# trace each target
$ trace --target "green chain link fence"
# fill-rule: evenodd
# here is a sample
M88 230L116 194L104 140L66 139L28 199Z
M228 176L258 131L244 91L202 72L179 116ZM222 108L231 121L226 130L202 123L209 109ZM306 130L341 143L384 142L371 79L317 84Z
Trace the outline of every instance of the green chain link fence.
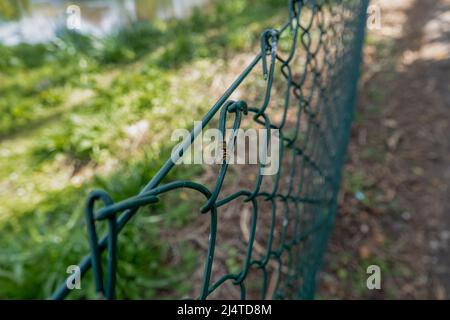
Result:
M217 113L220 132L225 133L228 115L234 117L233 128L238 130L242 123L259 125L267 129L279 129L281 170L273 177L261 175L261 166L251 189L231 190L223 184L230 165L225 157L212 188L193 181L177 181L163 182L170 171L176 169L174 159L170 157L138 195L117 203L104 191L94 191L87 197L86 218L91 253L79 263L82 277L92 268L97 293L101 298L114 299L115 293L118 254L116 237L140 208L160 201L158 196L179 189L190 189L204 196L205 204L200 208L201 214L209 216L209 234L202 278L196 298L205 299L227 282L238 288L242 299L247 297L246 286L250 270L260 270L260 299L309 299L314 297L316 276L335 217L341 173L350 132L362 52L368 0L290 0L286 11L287 21L280 29L267 29L261 35L261 50L252 61L212 107L181 145L176 154L178 159L207 125L214 125ZM239 199L251 206L251 219L243 262L239 272L227 274L213 274L217 233L221 208ZM265 90L259 94L263 103L255 105L245 99L234 101L229 99L250 75L257 73L261 67ZM53 295L54 300L65 298L70 291L64 281ZM104 238L99 238L95 222L107 222L108 232ZM280 107L273 106L275 86L283 101ZM254 249L257 240L265 246L258 256ZM269 264L273 269L273 285L269 291ZM106 268L101 254L107 251ZM96 202L102 203L102 208L97 210ZM232 136L228 142L233 144L236 137ZM224 188L230 194L224 195Z

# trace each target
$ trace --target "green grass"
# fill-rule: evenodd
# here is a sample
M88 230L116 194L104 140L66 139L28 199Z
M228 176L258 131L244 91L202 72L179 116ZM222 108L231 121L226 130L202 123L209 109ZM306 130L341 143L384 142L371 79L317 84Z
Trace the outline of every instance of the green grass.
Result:
M191 18L179 22L171 21L140 24L121 31L105 39L96 39L62 31L59 41L44 45L19 45L15 47L0 46L0 114L0 245L0 298L47 298L66 275L67 266L78 262L89 251L83 216L84 198L92 188L103 188L117 201L136 194L153 176L170 154L172 144L167 142L173 129L189 127L207 110L216 97L206 94L215 75L210 71L226 72L226 62L237 52L256 52L261 30L286 18L279 14L286 4L274 0L259 1L230 0L214 2L206 11L195 11ZM165 201L139 211L119 237L119 265L117 294L119 298L147 298L182 297L190 292L192 284L181 280L189 279L195 269L202 266L195 251L187 244L179 244L176 258L173 247L161 238L161 229L180 228L192 221L195 209L184 201L186 194L175 193ZM76 298L95 298L91 276L82 279L82 289L70 296ZM201 172L197 170L176 170L167 179L186 179ZM185 77L194 70L201 72L197 78ZM133 135L137 127L145 130Z

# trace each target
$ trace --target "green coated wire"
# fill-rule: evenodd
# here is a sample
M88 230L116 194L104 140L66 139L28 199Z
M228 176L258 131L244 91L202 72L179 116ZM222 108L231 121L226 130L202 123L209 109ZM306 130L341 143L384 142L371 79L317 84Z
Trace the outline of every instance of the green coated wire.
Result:
M261 36L261 50L216 103L210 109L177 150L175 159L169 158L151 180L138 195L117 203L104 191L96 190L89 195L86 205L86 215L90 252L79 264L82 277L90 268L93 272L97 296L114 300L117 268L117 236L141 207L158 203L160 195L179 189L190 189L203 195L206 201L199 213L210 215L210 224L207 255L205 259L201 287L197 299L205 299L226 282L238 287L241 299L247 298L246 280L252 267L261 271L261 299L311 299L314 295L316 277L336 215L337 199L346 149L348 143L359 74L368 0L288 0L288 21L279 29L266 29ZM271 191L261 190L265 178L261 173L262 163L253 189L239 189L227 196L220 198L229 164L225 156L215 183L212 189L192 181L177 181L160 184L200 133L211 121L219 112L219 131L225 133L228 116L233 118L232 129L239 129L244 118L250 119L268 129L278 129L280 141L280 165L285 158L291 165L282 167L274 177ZM239 272L222 275L213 281L212 268L215 252L219 209L240 198L251 206L251 219L247 244L242 266ZM250 106L246 100L233 101L228 99L260 63L262 68L265 88L261 105L257 107ZM285 83L282 119L276 123L268 113L271 109L274 79L278 69ZM254 258L254 248L259 216L269 215L268 233L263 254L258 259ZM280 43L285 33L290 33L289 51L285 59L280 54ZM64 299L70 292L64 281L54 292L52 299ZM108 234L99 240L96 224L108 220ZM269 292L269 263L276 265L274 290ZM304 63L299 67L292 63L300 51L305 55ZM292 119L294 124L294 132L292 136L285 135L287 121ZM104 276L101 255L107 250L106 275ZM280 186L282 179L288 179L287 191L283 193ZM233 134L226 142L231 149L237 136ZM261 212L261 203L271 206L269 212ZM94 206L99 200L104 206L95 213ZM281 226L277 225L277 216L283 217ZM279 234L278 243L275 248L275 234ZM314 46L313 33L318 39ZM265 143L270 144L270 135Z

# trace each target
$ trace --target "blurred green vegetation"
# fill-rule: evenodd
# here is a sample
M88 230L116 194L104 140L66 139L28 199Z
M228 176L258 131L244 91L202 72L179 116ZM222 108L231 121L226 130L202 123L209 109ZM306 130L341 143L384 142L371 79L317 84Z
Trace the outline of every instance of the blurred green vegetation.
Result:
M98 39L62 30L58 39L52 43L35 45L23 44L12 47L0 46L0 203L0 298L47 298L65 276L67 266L78 262L89 250L83 217L84 198L92 188L103 188L117 201L137 193L149 180L169 156L172 145L167 143L173 128L189 127L210 107L211 97L198 95L207 89L214 77L210 69L228 61L234 53L242 51L255 52L261 31L284 20L285 1L228 0L213 2L210 6L195 10L192 16L184 20L136 24L104 39ZM181 281L189 278L195 268L201 267L196 254L188 245L178 244L178 251L161 238L161 226L179 228L196 218L193 208L182 200L187 194L179 193L151 208L143 208L119 236L118 298L181 297L189 292L192 284ZM82 290L77 291L70 297L95 298L90 272L82 282ZM189 178L201 169L188 171L176 170L168 179ZM200 71L200 76L193 78L185 75Z
M20 16L21 11L25 11L29 9L29 1L27 0L3 0L1 1L0 2L0 19L8 21L9 20L14 20L19 18Z

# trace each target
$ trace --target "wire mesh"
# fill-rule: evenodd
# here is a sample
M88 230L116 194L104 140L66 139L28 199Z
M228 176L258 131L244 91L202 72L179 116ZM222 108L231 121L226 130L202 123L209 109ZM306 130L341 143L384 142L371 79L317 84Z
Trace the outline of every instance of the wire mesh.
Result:
M106 191L96 190L88 196L85 213L91 253L80 262L81 277L92 268L97 294L111 300L115 297L117 265L117 238L121 231L141 207L150 206L161 200L158 196L181 189L189 189L204 196L205 202L200 210L202 214L209 215L209 234L202 278L196 298L205 300L226 283L238 288L241 298L246 299L248 274L252 270L259 270L260 299L309 299L314 297L316 277L335 217L342 166L349 137L358 79L368 0L290 0L286 11L287 21L280 29L266 29L261 36L261 50L207 113L177 150L175 159L169 158L147 185L134 197L115 203ZM224 156L212 187L193 181L172 181L163 183L170 170L176 170L175 163L193 143L204 128L216 123L223 134L227 128L227 117L233 118L233 129L252 125L269 129L277 129L281 143L279 153L280 170L273 176L262 175L260 166L248 189L242 183L237 190L224 183L229 170L228 158ZM250 222L247 233L245 254L238 272L216 275L213 267L221 210L229 204L243 200L249 207ZM244 98L231 100L251 75L264 82L263 89L253 94L260 99L260 103ZM63 282L53 295L54 300L65 298L70 291ZM107 222L108 232L104 238L99 238L96 223ZM106 267L101 255L106 250L107 256ZM230 137L226 143L233 143L236 137ZM273 278L269 279L269 269L273 270ZM98 201L103 207L96 211ZM258 240L259 251L254 249Z

